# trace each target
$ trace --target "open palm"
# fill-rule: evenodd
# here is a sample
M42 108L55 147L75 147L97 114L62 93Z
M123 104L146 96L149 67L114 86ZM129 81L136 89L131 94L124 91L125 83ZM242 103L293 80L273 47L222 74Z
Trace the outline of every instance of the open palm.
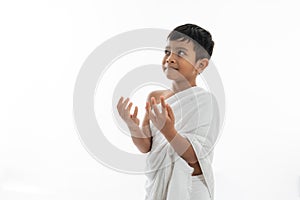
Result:
M140 120L137 117L138 112L138 108L139 107L135 106L134 113L132 114L130 114L130 111L133 104L131 101L128 105L128 103L130 99L128 98L127 97L123 103L123 99L125 98L121 97L118 102L117 107L120 117L122 118L129 128L135 128L139 127Z

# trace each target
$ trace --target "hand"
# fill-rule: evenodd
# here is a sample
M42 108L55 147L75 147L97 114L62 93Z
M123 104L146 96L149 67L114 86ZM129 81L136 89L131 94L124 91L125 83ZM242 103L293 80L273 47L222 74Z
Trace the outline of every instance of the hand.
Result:
M130 129L131 128L138 128L139 126L140 121L139 120L137 117L138 112L138 108L139 107L135 106L134 113L132 114L130 114L130 110L133 104L131 101L128 106L126 105L128 104L129 100L129 98L125 98L127 99L123 102L123 97L121 97L118 102L117 107L119 114L124 121ZM125 107L127 106L127 108Z
M157 107L156 102L154 97L151 98L151 107L153 108L154 112L155 113L152 112L148 102L146 107L147 109L147 114L148 114L150 119L154 125L160 132L164 134L168 132L169 131L171 131L175 130L174 123L175 125L175 119L174 114L171 107L167 104L166 105L165 100L163 96L160 97L161 101L162 112L161 113Z

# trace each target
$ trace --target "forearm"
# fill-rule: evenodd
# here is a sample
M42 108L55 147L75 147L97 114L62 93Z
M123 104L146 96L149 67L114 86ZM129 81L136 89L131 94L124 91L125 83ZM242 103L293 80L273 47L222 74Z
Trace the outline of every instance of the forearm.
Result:
M152 139L150 138L137 138L132 136L132 138L133 142L142 153L146 153L150 151L151 147Z
M191 144L187 139L182 136L174 129L172 130L167 131L164 133L163 134L168 141L171 145L177 154L183 158L187 163L196 163L197 161L197 157L195 152Z
M152 139L151 135L148 134L139 127L134 127L136 128L129 128L131 135L132 140L133 142L136 146L142 153L146 153L150 151L152 144Z

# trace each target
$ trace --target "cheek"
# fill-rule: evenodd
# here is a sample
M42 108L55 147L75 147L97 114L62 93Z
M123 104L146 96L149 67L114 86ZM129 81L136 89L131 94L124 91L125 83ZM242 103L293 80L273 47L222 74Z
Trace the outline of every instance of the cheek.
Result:
M161 66L163 71L166 69L164 66L166 62L166 59L164 58L163 57Z
M190 62L190 58L186 57L184 57L181 59L181 63L184 63L186 65L190 65L193 63Z
M190 60L187 59L189 58L184 58L186 59L181 60L181 65L186 66L189 68L194 68L194 64L193 66L194 62L193 64Z
M166 57L163 57L162 62L163 66L166 62Z

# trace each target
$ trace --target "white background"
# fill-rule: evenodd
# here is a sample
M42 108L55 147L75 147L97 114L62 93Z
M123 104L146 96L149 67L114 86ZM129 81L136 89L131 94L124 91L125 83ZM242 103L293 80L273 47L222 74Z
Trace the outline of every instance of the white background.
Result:
M299 19L300 15L297 1L286 0L240 1L236 0L226 1L112 1L107 2L95 1L1 1L0 6L0 89L1 93L0 116L0 200L64 199L143 199L145 176L120 173L101 165L83 147L77 134L73 118L73 90L77 75L84 61L93 50L103 42L117 34L139 28L155 28L172 29L184 23L195 23L207 29L212 33L215 44L213 59L222 78L226 95L226 119L222 135L215 149L214 167L216 183L216 200L281 199L293 200L300 199L300 129L299 125L300 113L299 77L300 69L299 55L300 35ZM132 147L128 147L128 151L137 151ZM142 58L140 64L146 64ZM124 137L127 143L130 138Z

